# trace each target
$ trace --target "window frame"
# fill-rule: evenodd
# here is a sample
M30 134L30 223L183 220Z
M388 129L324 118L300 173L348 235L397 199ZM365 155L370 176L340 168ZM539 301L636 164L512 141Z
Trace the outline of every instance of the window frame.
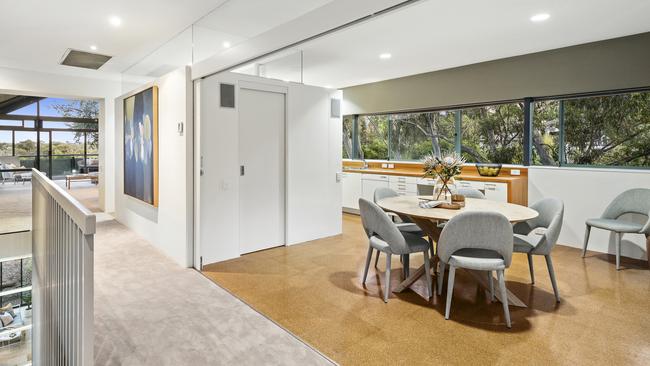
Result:
M89 156L99 156L99 154L87 153L87 133L99 132L99 118L65 117L40 116L40 99L36 102L36 113L32 115L0 114L0 120L13 120L22 122L22 126L0 126L0 131L11 131L12 135L12 156L16 156L16 132L36 132L36 151L34 155L34 167L39 170L41 169L41 158L46 157L48 160L48 168L47 175L52 178L52 157L62 155L52 155L52 132L81 132L84 134L83 143L83 158L85 162ZM81 123L94 125L95 128L69 128L43 127L43 122L58 122ZM46 149L48 153L42 156L41 137L42 133L48 135L49 140ZM25 127L25 121L34 121L34 127ZM10 171L28 171L31 169L13 169ZM25 157L33 157L30 155L25 155Z
M361 160L359 153L361 149L358 133L358 121L360 116L400 114L405 113L428 113L446 111L455 113L456 117L454 138L455 144L455 152L460 154L462 143L462 111L466 109L514 103L524 103L523 164L503 164L507 165L530 167L554 167L612 169L633 170L650 170L650 166L630 166L583 164L567 164L566 159L564 101L572 99L599 97L636 93L650 93L650 86L641 87L605 90L588 92L531 97L486 102L462 104L418 109L357 114L353 114L352 138L353 142L352 150L353 156L346 160ZM559 130L558 143L558 165L532 165L533 147L532 140L534 116L534 103L541 101L559 101L559 108L558 115L559 121L558 126ZM380 159L376 161L390 161L409 162L413 161L391 160L389 148L389 159ZM388 138L390 147L390 134Z

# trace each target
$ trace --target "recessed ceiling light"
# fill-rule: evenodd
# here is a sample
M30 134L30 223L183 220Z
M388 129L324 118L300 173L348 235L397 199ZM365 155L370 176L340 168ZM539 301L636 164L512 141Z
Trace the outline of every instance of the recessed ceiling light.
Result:
M389 59L393 56L389 53L383 53L379 55L379 58L382 59Z
M91 50L96 51L98 49L96 45L91 45L90 48Z
M222 44L223 47L225 48L229 48L231 47L231 43L228 41L224 41Z
M116 16L112 16L110 17L109 18L109 23L114 26L117 27L119 27L122 23L122 19Z
M534 22L541 22L546 20L550 18L550 15L547 13L538 13L540 14L536 14L531 17L530 20Z
M328 89L332 89L333 87L330 85L325 85L324 88Z

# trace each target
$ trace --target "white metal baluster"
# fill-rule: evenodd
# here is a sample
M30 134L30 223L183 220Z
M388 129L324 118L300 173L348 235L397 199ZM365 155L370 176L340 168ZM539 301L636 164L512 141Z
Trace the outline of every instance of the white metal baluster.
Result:
M34 364L51 366L76 365L93 365L92 347L93 281L93 240L96 222L95 216L37 170L33 170L33 244L33 304L34 308L33 355Z

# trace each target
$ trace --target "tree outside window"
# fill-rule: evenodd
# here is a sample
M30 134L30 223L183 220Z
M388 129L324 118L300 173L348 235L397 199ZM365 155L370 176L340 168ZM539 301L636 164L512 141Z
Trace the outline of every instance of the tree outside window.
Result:
M461 151L462 156L469 162L488 162L508 164L523 164L523 131L524 123L523 102L463 109L461 125L462 130Z

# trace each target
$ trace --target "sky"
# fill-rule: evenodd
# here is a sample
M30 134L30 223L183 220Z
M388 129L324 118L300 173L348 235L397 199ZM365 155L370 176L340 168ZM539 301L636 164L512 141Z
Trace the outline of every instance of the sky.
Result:
M40 116L46 116L55 117L60 115L53 107L54 104L59 104L67 102L68 100L60 98L46 98L40 101ZM74 133L70 132L57 132L53 132L53 141L68 142L74 142ZM34 103L10 113L14 115L36 115L37 112L36 103ZM26 131L16 132L16 142L27 140L36 141L36 132ZM12 140L11 131L0 131L0 142L11 143ZM0 124L7 125L19 125L20 121L0 121ZM42 134L41 141L47 141L48 137L46 134Z

